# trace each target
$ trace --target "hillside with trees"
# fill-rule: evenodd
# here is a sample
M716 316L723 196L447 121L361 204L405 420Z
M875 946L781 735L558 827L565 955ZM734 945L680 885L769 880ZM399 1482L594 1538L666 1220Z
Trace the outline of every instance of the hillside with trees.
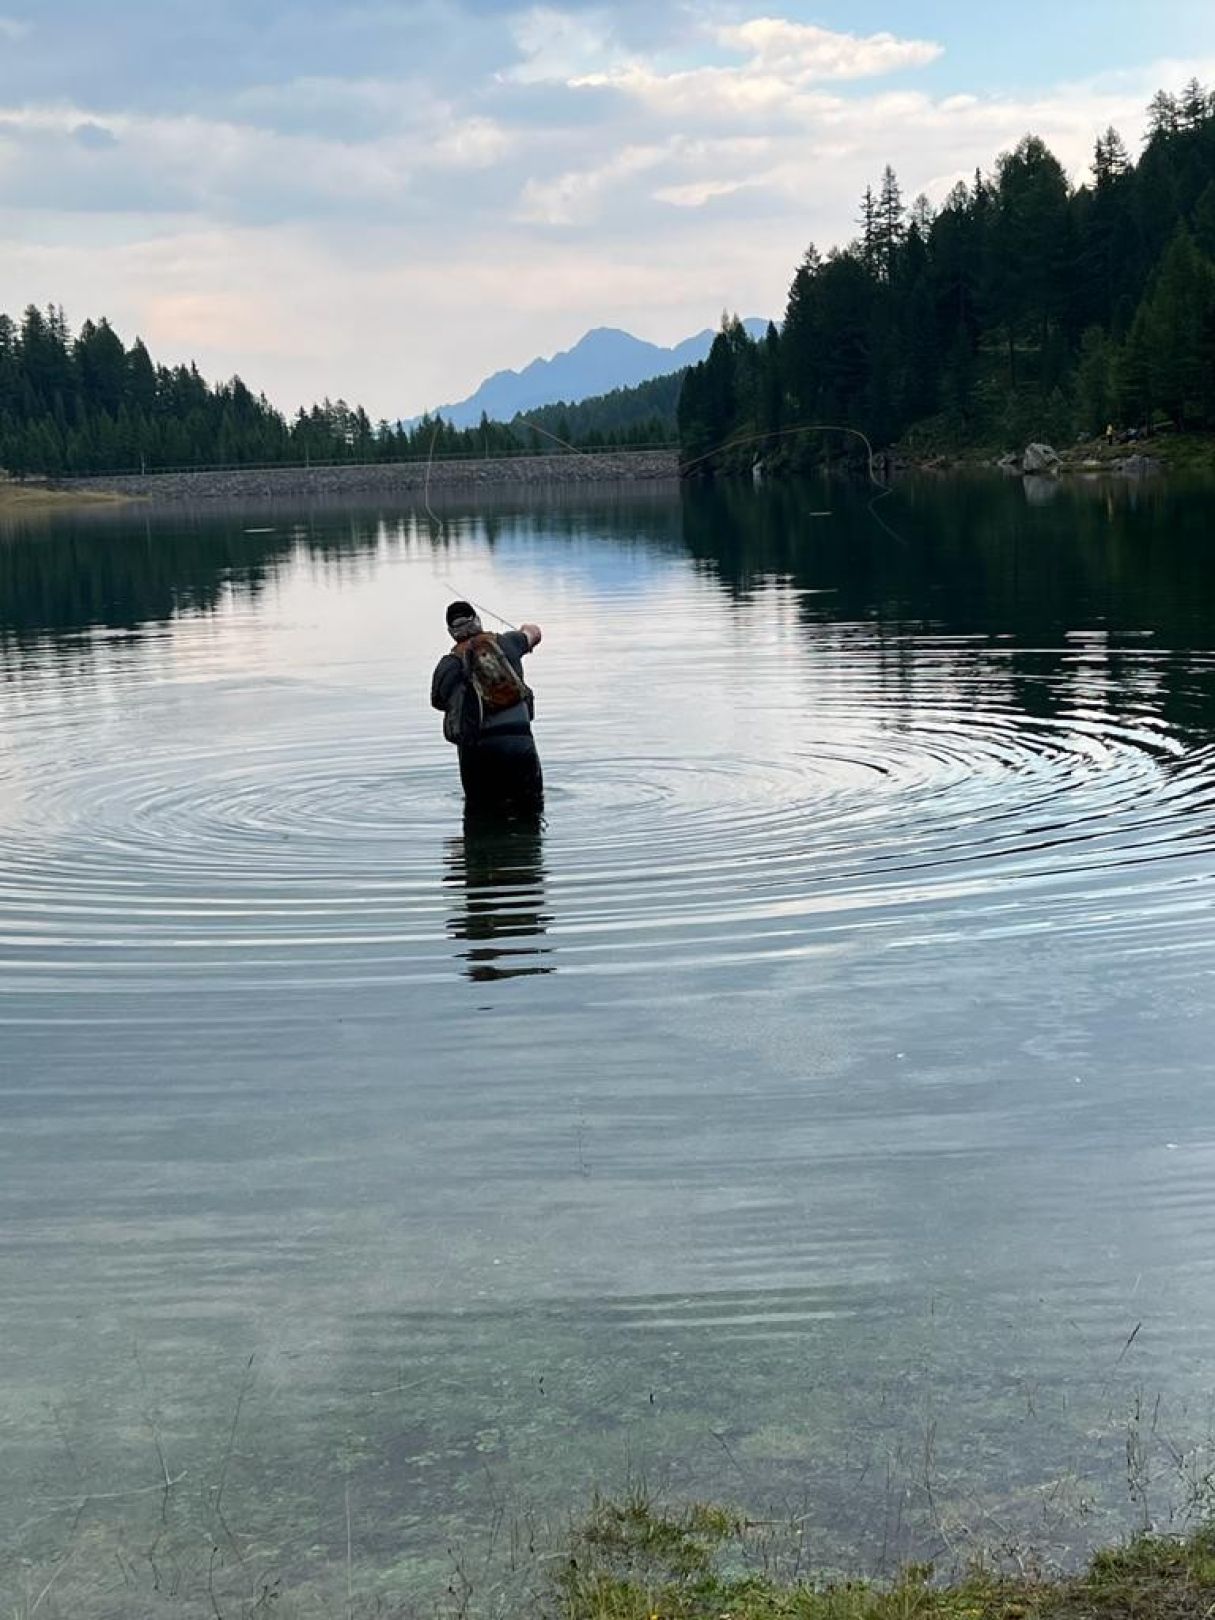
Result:
M1090 178L1075 188L1049 148L1032 134L997 159L993 172L957 185L938 210L921 197L907 208L893 168L862 198L857 239L822 256L811 246L793 276L783 325L753 342L735 321L726 321L707 359L686 375L677 416L685 461L705 456L705 469L749 466L759 450L770 463L802 466L841 452L841 440L790 431L808 423L861 428L879 448L900 442L913 450L1019 447L1036 437L1063 443L1116 426L1215 429L1215 97L1193 80L1178 97L1160 91L1150 104L1148 137L1136 163L1113 128L1097 139ZM728 441L750 436L750 444L720 451Z
M512 425L519 429L537 427L561 440L584 444L639 446L670 443L675 439L678 402L686 368L633 386L621 388L574 403L560 403L534 408L525 416L516 417Z
M556 449L552 434L581 448L671 442L679 374L575 406L549 407L509 424L482 422L461 430L429 416L410 427L371 420L363 409L330 399L288 418L237 378L210 385L193 364L157 365L139 338L127 348L107 320L88 321L73 335L62 309L28 307L20 322L0 313L0 471L15 477L256 465L391 461L440 457L525 454Z

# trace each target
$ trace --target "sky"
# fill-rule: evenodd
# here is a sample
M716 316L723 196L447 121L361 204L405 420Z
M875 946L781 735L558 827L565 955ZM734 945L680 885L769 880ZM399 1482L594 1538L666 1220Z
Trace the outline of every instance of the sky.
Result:
M29 302L63 304L73 325L106 314L127 341L141 334L158 360L195 359L209 378L239 375L286 410L328 395L392 419L467 395L487 373L566 348L591 326L615 325L667 345L718 322L723 311L780 318L793 268L812 241L824 250L853 236L861 192L891 162L909 200L922 191L933 201L1031 130L1047 140L1077 182L1084 178L1095 136L1112 122L1135 147L1152 91L1215 78L1215 0L1022 0L997 10L965 0L607 0L550 0L0 0L0 309L15 314Z

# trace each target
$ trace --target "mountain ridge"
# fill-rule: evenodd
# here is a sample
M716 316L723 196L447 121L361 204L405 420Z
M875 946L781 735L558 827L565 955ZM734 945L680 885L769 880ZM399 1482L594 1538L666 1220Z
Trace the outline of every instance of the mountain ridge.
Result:
M466 399L434 408L426 415L440 417L455 427L476 426L483 413L493 421L509 421L522 412L548 404L569 403L632 386L695 364L706 356L716 334L710 327L670 347L650 343L619 328L603 326L590 329L574 345L547 358L539 357L518 370L507 368L489 375ZM742 323L753 338L766 331L768 321L753 317ZM411 426L423 418L415 417L404 425Z

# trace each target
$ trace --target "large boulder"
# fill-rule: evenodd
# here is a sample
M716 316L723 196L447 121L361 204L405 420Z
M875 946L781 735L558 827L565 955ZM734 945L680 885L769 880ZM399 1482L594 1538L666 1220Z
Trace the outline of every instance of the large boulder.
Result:
M1123 461L1120 469L1123 474L1135 477L1147 476L1160 472L1161 464L1158 459L1138 453L1134 453Z
M1061 464L1061 458L1051 446L1038 442L1028 445L1022 458L1022 467L1024 472L1030 474L1049 474L1057 472Z

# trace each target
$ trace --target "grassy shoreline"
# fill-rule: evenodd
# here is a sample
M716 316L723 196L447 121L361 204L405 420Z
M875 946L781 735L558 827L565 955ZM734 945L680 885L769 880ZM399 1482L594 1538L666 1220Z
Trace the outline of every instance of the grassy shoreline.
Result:
M78 491L53 489L37 483L22 484L0 479L0 515L49 512L84 507L110 506L128 504L132 498L124 494L85 490Z
M702 1505L665 1512L640 1496L621 1503L598 1503L586 1523L575 1534L570 1553L553 1578L561 1620L1194 1620L1215 1615L1215 1526L1181 1538L1146 1535L1096 1554L1083 1574L1040 1573L1031 1566L1016 1571L975 1567L951 1579L937 1580L930 1565L911 1566L891 1583L814 1579L781 1543L781 1535L725 1508Z

